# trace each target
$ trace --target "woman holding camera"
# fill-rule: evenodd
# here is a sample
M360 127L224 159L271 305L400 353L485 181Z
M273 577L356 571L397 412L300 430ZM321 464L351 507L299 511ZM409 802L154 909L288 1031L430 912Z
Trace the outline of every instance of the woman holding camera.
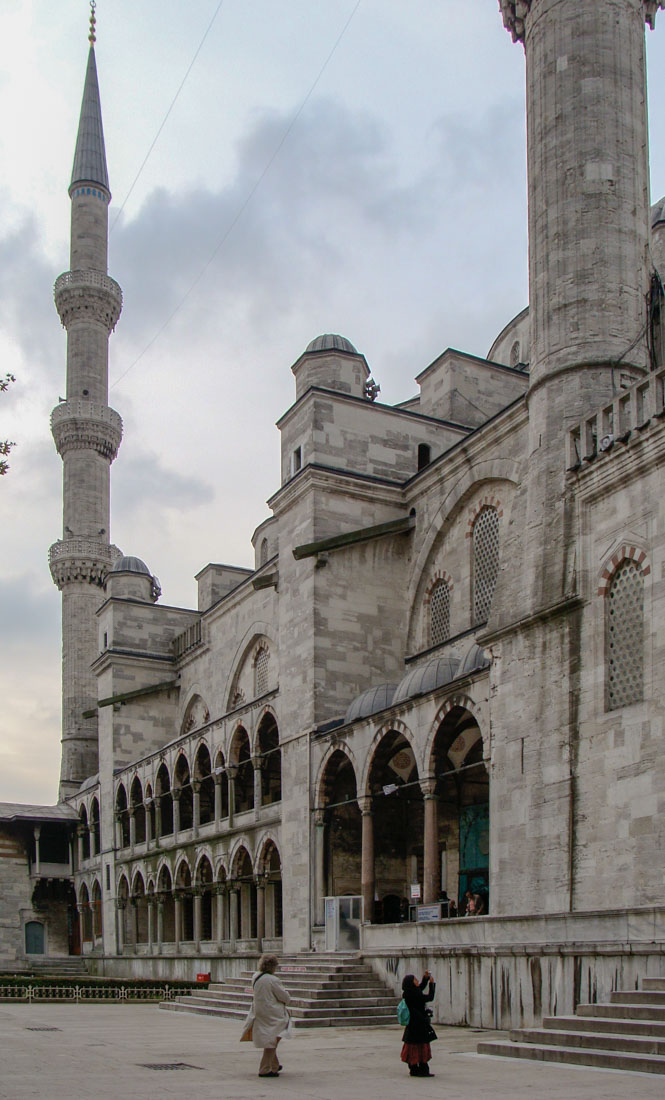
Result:
M402 983L403 998L409 1010L409 1021L404 1030L401 1060L408 1064L410 1075L420 1077L433 1077L428 1064L431 1059L431 1042L437 1038L436 1034L431 1024L431 1010L426 1007L427 1003L433 1000L435 995L435 983L427 969L419 983L412 973L405 976Z

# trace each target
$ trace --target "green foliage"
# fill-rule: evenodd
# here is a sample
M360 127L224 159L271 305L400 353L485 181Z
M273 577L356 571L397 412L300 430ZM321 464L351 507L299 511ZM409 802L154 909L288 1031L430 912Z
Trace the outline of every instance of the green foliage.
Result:
M5 440L0 442L0 476L6 474L9 469L9 465L5 458L16 444L11 441ZM11 383L15 381L15 376L8 372L3 379L0 379L0 392L5 392Z

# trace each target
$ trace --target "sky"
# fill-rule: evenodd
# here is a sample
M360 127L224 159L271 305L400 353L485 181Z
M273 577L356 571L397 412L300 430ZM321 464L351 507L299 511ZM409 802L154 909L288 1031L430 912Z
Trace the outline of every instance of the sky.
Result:
M110 345L110 404L124 419L124 439L112 470L112 540L124 553L140 556L161 579L164 603L196 607L195 574L209 561L252 566L251 532L270 514L265 501L279 488L279 435L274 423L295 399L291 366L312 338L324 332L341 333L365 354L384 401L393 404L418 392L413 378L448 345L483 357L503 326L527 304L524 54L504 30L496 0L158 0L98 0L96 52L111 190L109 272L123 288L125 306ZM51 299L53 281L68 266L71 168L88 50L88 4L80 0L2 0L0 7L0 206L0 374L13 373L17 380L0 399L0 439L16 440L8 475L0 480L1 569L0 574L0 800L53 804L57 796L60 749L60 597L47 568L48 546L62 535L61 464L49 432L49 413L65 390L66 340ZM665 13L656 32L648 34L652 199L665 194Z

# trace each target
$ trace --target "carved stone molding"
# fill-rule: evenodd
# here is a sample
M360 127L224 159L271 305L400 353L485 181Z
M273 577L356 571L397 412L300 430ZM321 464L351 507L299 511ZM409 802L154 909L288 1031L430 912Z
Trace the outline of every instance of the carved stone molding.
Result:
M52 577L59 590L63 589L67 584L81 582L103 587L107 575L116 559L121 556L121 552L117 547L92 539L76 537L64 540L59 540L49 548L49 564Z
M62 456L70 450L94 450L111 461L115 458L122 439L122 419L115 411L107 406L88 401L79 400L63 402L54 409L51 416L51 427L57 451Z
M55 304L63 326L67 329L74 319L90 319L104 325L109 333L115 328L122 309L123 300L120 286L110 277L94 271L74 271L61 274L55 282L54 291Z
M525 31L525 22L534 0L499 0L499 5L505 26L511 34L513 41L524 41ZM645 19L650 28L654 29L657 11L665 8L665 0L644 0Z

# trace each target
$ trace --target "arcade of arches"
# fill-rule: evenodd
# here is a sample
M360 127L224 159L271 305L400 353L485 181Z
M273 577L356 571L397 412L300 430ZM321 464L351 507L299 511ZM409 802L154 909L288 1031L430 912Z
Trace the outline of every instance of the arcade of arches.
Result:
M193 875L187 859L181 858L173 876L166 863L161 867L156 882L150 881L147 887L140 871L135 874L130 888L126 874L121 875L118 887L117 902L119 951L140 944L160 953L164 944L175 945L176 952L184 943L198 951L203 943L232 950L237 941L258 941L277 939L282 936L282 889L280 856L274 841L268 840L263 846L257 864L253 865L248 849L241 845L233 858L230 876L222 865L215 876L208 856L201 856Z
M483 898L485 911L489 908L489 777L483 757L482 734L472 713L457 705L444 716L434 738L427 775L420 777L410 742L402 731L387 730L373 749L365 792L359 795L354 765L344 748L336 748L327 761L320 784L316 834L317 882L319 896L363 895L365 920L389 924L407 919L412 884L421 884L424 904L448 898L461 902L467 889Z

